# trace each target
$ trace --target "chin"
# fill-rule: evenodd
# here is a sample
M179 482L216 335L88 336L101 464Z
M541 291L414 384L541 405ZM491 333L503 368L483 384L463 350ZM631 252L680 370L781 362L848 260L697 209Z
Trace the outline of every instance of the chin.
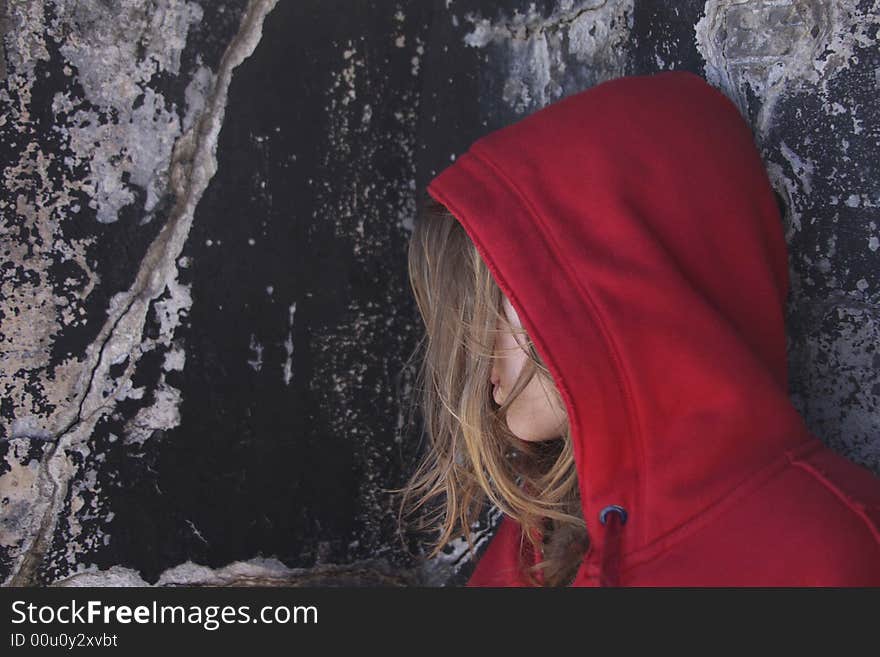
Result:
M539 441L545 439L541 433L534 430L534 427L526 425L524 426L514 420L508 423L508 427L515 436L524 441L531 442Z

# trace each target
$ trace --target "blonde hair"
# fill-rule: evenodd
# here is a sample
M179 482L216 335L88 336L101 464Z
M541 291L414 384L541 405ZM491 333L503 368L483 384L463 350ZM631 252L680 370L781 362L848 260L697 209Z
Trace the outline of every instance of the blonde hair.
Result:
M526 331L509 325L502 308L503 294L462 225L443 205L426 195L409 242L408 263L410 284L426 331L414 354L421 356L412 402L421 412L428 449L405 487L391 491L401 494L399 521L423 509L416 527L438 532L428 558L436 556L450 540L464 535L471 552L475 552L470 531L487 501L518 522L530 544L521 544L520 567L531 585L562 586L571 581L589 544L581 507L569 424L566 420L560 438L541 442L524 441L509 431L506 418L509 407L534 376L546 377L548 391L558 397L560 408L565 408L549 372ZM524 337L528 358L516 382L501 407L494 401L490 379L494 354L494 339L499 323ZM529 547L535 564L529 568L525 561Z

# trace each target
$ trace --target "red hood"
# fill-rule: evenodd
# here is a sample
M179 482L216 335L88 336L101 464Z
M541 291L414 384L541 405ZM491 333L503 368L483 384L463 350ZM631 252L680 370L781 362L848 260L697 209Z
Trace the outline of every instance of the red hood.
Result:
M429 184L427 192L451 211L463 225L531 335L565 400L571 425L584 516L595 537L600 511L608 505L622 505L629 513L623 532L623 556L655 543L708 508L783 451L812 438L788 396L784 310L789 281L786 245L780 212L750 129L731 100L695 74L676 71L614 79L563 99L511 125L482 137Z

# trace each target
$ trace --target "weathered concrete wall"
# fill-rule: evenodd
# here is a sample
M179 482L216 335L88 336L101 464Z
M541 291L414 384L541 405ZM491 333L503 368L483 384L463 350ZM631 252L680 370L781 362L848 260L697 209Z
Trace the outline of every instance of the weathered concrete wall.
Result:
M0 273L0 581L17 584L354 583L390 585L460 583L469 571L459 543L432 564L420 565L395 534L394 510L382 488L401 485L417 453L417 432L405 421L412 371L404 364L420 333L405 273L405 248L419 189L478 136L566 95L619 75L683 68L701 74L735 100L750 122L785 211L792 280L789 312L791 396L816 434L842 453L880 473L878 314L878 112L880 12L877 2L725 1L661 3L636 0L475 1L162 0L73 3L60 0L0 0Z

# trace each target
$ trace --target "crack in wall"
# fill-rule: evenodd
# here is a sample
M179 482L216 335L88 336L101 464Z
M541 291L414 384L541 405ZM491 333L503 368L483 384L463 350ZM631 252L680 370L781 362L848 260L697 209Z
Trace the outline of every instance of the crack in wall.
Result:
M266 16L277 4L277 0L250 0L241 20L239 30L222 56L213 90L201 114L190 129L175 143L170 166L170 181L176 200L168 221L162 228L144 256L131 290L113 297L108 312L109 318L100 334L101 346L90 374L89 384L78 408L77 418L58 439L40 471L38 486L41 498L35 505L35 514L40 518L38 527L24 542L12 570L11 585L16 586L34 585L36 572L50 543L73 470L65 454L68 450L82 446L91 434L101 410L107 407L94 383L103 379L120 354L133 351L142 332L150 302L162 294L166 287L173 284L176 272L175 264L189 233L197 204L217 169L216 144L223 121L232 71L252 54L262 36L262 26Z
M51 466L55 461L57 451L65 436L71 433L82 422L83 408L91 390L101 363L105 347L113 335L113 331L131 307L132 301L116 320L101 345L96 363L91 369L88 384L80 401L75 419L63 430L42 457L38 477L38 488L47 486L46 479L52 490L45 497L48 501L48 507L38 514L34 508L32 514L41 517L40 526L30 548L23 551L23 557L17 570L13 575L10 582L12 586L24 586L34 582L36 571L49 547L54 529L66 492L69 477L56 477L51 474ZM89 419L111 404L104 404L90 412L86 419ZM94 426L92 422L90 429Z
M555 10L549 17L543 18L538 14L531 12L522 15L518 9L514 9L514 15L511 19L492 24L488 19L476 18L471 14L466 15L466 19L475 24L475 30L467 37L465 42L469 45L482 47L492 40L504 40L509 39L527 41L537 35L541 35L546 31L557 31L572 24L588 12L594 12L604 9L609 0L603 0L599 2L581 2L573 7L571 1L562 3L560 8Z
M89 220L116 216L117 209L103 203L110 190L134 192L152 162L156 182L168 164L174 139L180 134L178 113L167 108L178 71L191 16L201 15L199 6L185 0L156 0L151 15L135 0L104 4L34 0L6 4L4 44L10 71L0 87L0 140L7 146L0 184L0 240L7 263L0 274L0 386L4 391L0 440L10 440L14 454L38 441L54 444L83 419L90 389L99 383L96 370L109 334L100 315L104 303L91 297L96 290L127 286L114 278L132 279L139 260L113 262L114 251L101 252L100 261L86 250L123 233L134 243L147 233L129 224L112 230L100 229ZM16 475L0 474L0 495L15 500L15 508L4 514L0 548L6 567L12 566L40 531L49 483L31 484L43 492L25 499L14 494ZM154 49L134 49L132 35L157 35ZM49 445L39 444L39 458L26 449L23 458L40 470ZM138 105L134 93L157 73L156 90L146 86L147 101ZM105 282L95 270L99 264L109 271ZM199 88L187 89L187 99L197 100ZM119 315L113 305L108 313L110 322ZM87 450L81 440L75 449L84 456ZM134 185L127 189L124 176L131 174ZM86 338L93 331L85 325L94 322L97 336ZM159 181L154 188L162 190L163 206L167 194ZM86 203L98 212L80 212ZM118 156L131 147L131 157ZM23 464L10 465L19 472Z

